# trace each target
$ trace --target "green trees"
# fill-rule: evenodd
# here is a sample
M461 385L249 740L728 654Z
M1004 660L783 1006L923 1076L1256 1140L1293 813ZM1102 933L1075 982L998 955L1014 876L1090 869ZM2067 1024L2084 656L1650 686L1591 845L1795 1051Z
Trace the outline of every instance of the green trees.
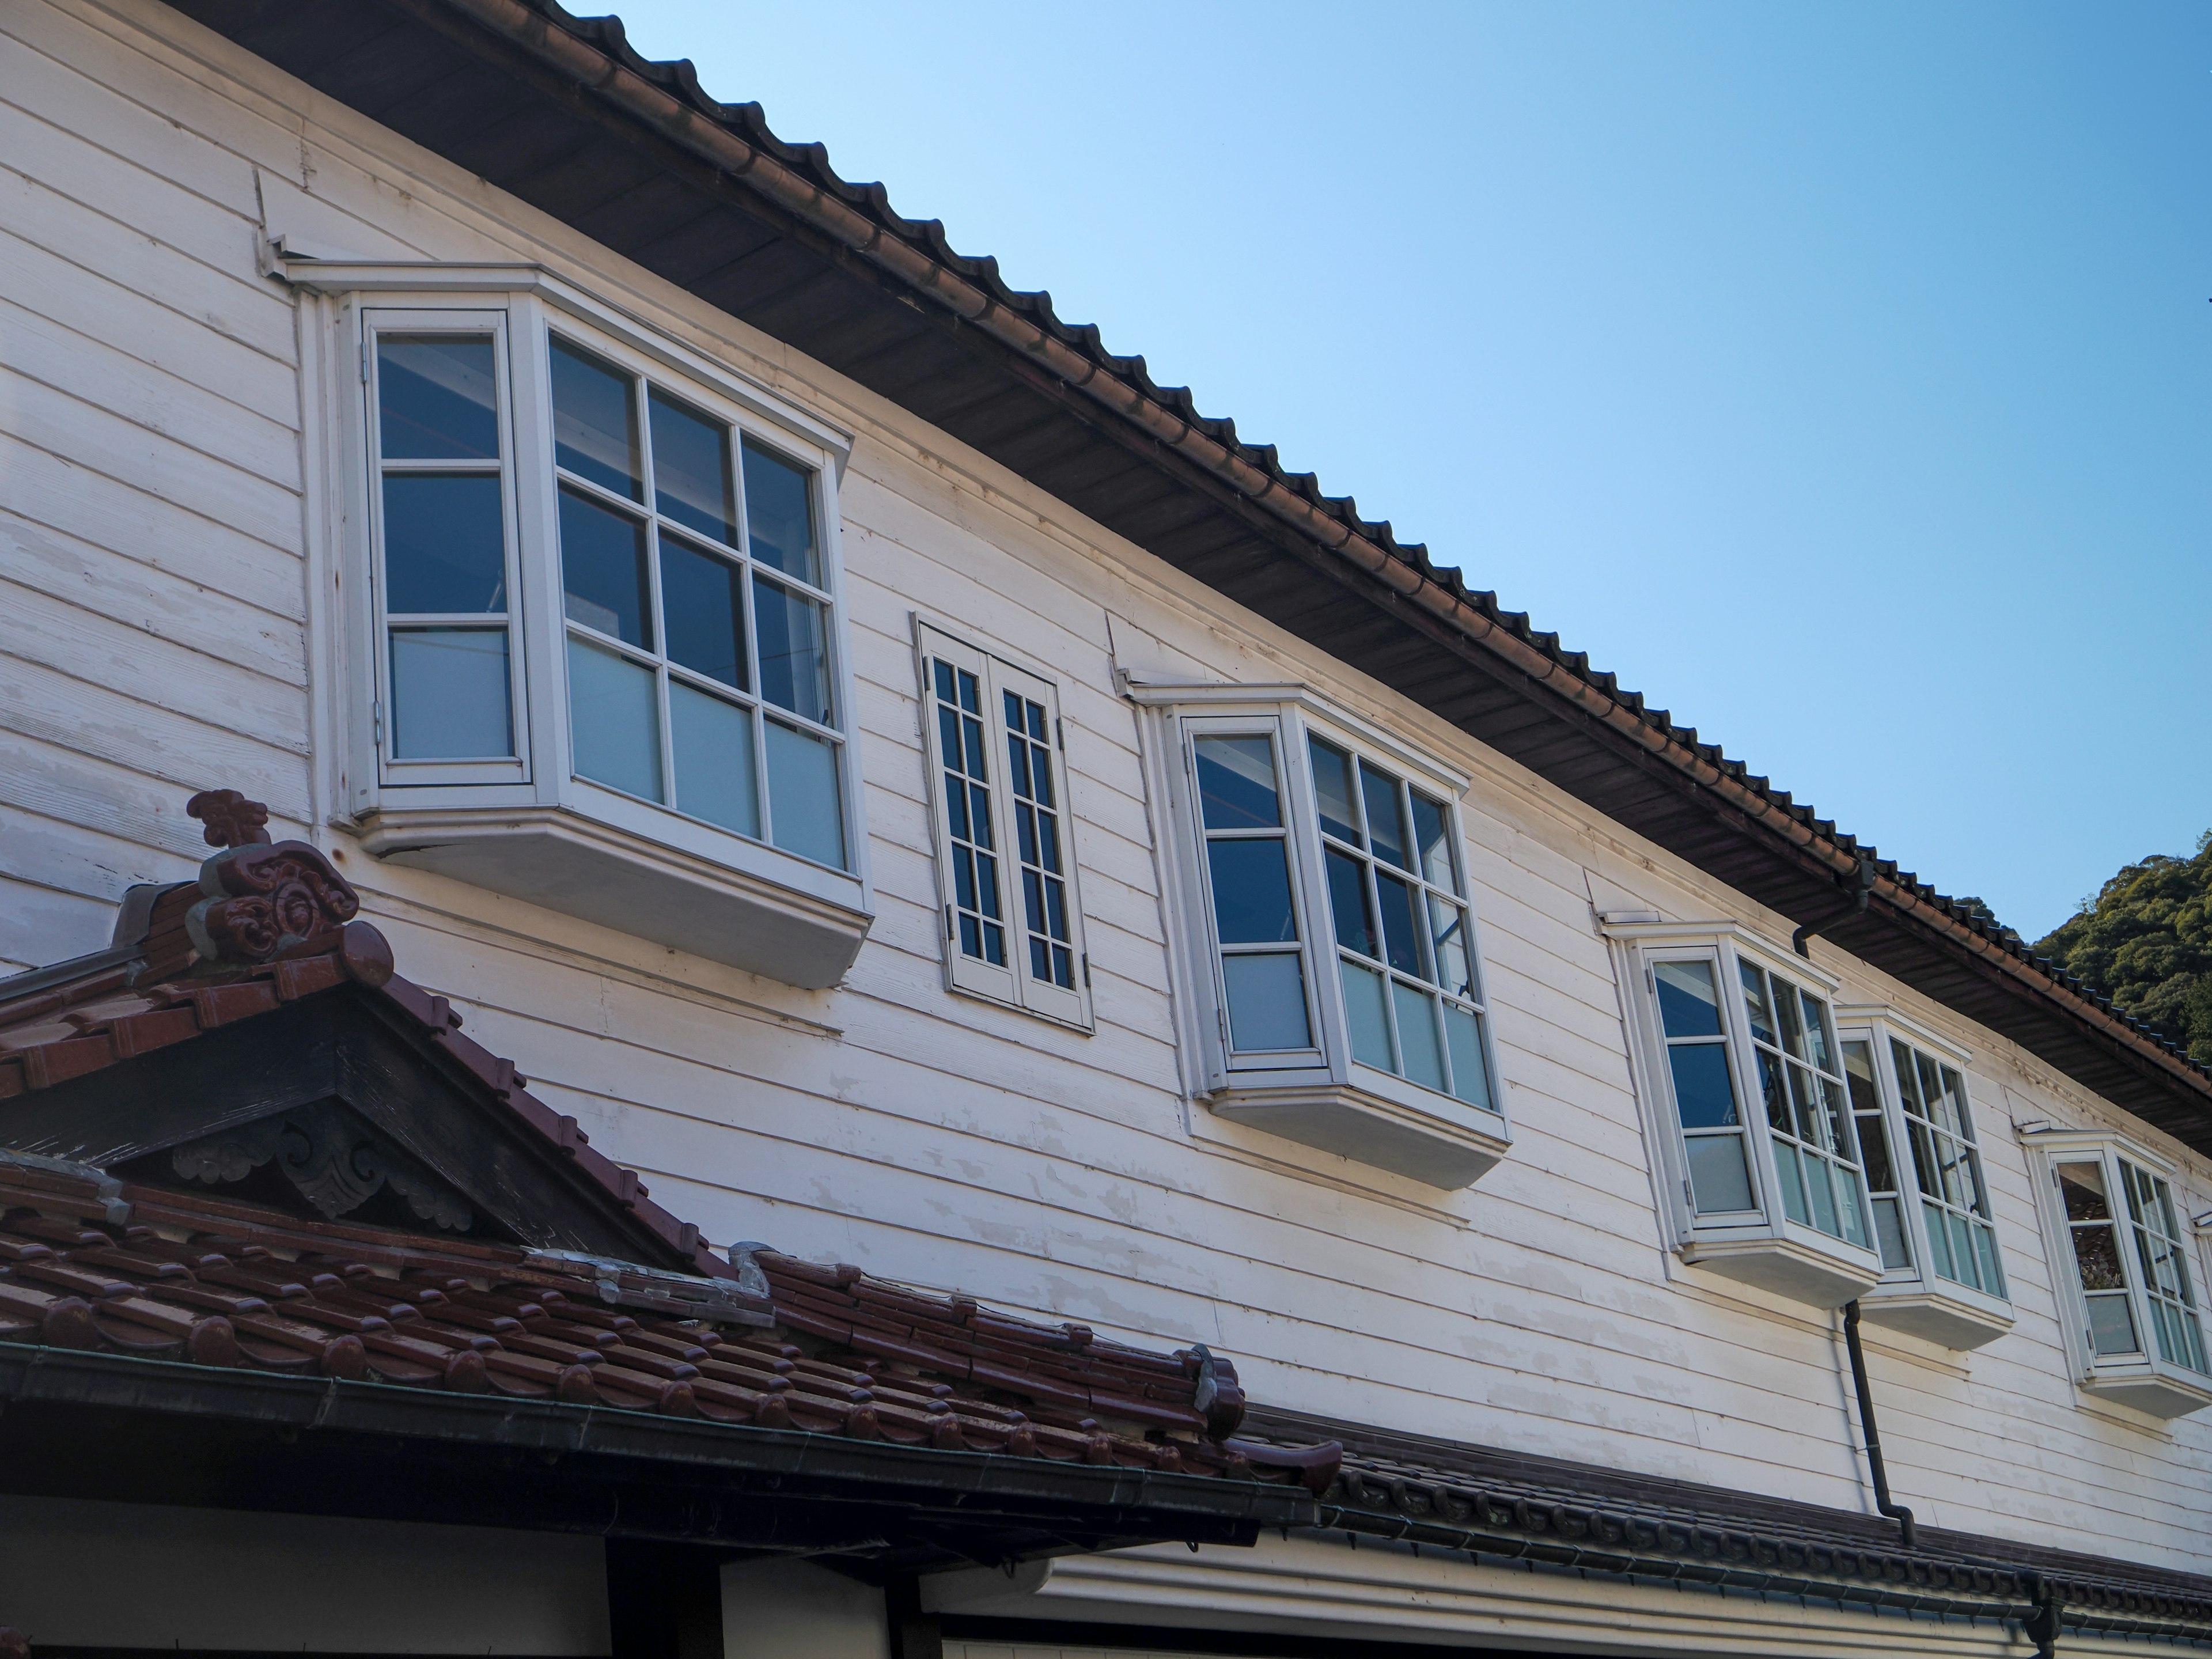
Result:
M2139 1019L2160 1028L2201 1060L2212 1061L2212 830L2205 832L2190 859L2158 854L2119 870L2081 910L2033 947Z

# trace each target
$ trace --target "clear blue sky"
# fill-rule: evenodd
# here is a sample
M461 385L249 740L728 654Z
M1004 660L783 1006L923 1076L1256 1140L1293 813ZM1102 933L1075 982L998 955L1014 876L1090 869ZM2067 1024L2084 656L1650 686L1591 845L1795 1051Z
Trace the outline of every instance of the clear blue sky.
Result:
M690 56L715 96L760 101L784 138L823 141L844 177L883 179L901 212L944 220L952 237L1152 369L1432 553L1944 891L1978 895L2033 939L2126 860L2189 848L2212 821L2212 4L1200 4L842 5L626 0L633 41L649 56Z

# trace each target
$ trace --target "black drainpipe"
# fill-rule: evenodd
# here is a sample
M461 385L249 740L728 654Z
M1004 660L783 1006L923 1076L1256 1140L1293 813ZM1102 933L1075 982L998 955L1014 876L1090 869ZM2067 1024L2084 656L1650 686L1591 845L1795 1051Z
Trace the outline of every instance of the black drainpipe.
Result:
M1857 859L1852 875L1838 882L1850 896L1836 911L1809 923L1799 926L1793 933L1792 947L1800 957L1810 960L1808 941L1835 924L1867 910L1874 885L1880 874L1868 859Z
M1861 1309L1856 1297L1844 1306L1844 1336L1856 1395L1858 1415L1878 1511L1899 1523L1902 1546L1908 1551L1916 1547L1916 1524L1911 1509L1894 1502L1890 1494L1860 1336Z

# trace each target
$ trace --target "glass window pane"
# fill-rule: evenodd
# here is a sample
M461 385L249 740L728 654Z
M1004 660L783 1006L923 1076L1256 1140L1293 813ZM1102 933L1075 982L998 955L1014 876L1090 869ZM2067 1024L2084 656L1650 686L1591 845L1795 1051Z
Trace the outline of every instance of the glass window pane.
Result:
M1660 962L1654 969L1664 1032L1670 1038L1720 1036L1722 1030L1711 965L1705 961Z
M670 714L674 759L674 803L681 811L747 836L758 836L758 817L751 718L748 710L672 679L670 689Z
M575 775L653 801L662 799L656 673L615 653L573 636L568 641L569 689Z
M1893 1038L1891 1044L1893 1061L1899 1085L1904 1110L1912 1115L1924 1117L1927 1114L1927 1107L1919 1092L1915 1059L1912 1051Z
M672 400L655 389L648 397L655 483L655 504L661 514L732 547L738 544L727 427Z
M1468 915L1464 908L1431 894L1429 898L1435 954L1437 982L1453 994L1479 1002L1480 999L1468 946Z
M1841 1164L1832 1164L1827 1166L1833 1188L1838 1219L1841 1224L1841 1237L1848 1243L1863 1247L1869 1246L1858 1177L1854 1170Z
M2078 1273L2084 1291L2124 1289L2126 1282L2114 1230L2110 1224L2091 1224L2071 1228Z
M1893 1196L1876 1199L1874 1202L1875 1230L1885 1271L1908 1268L1911 1265L1911 1256L1905 1241L1899 1200Z
M1446 1003L1443 1009L1447 1048L1452 1070L1452 1091L1459 1098L1487 1110L1495 1109L1480 1039L1480 1015Z
M2111 1219L2102 1163L2097 1162L2061 1164L2057 1171L2066 1212L2069 1222Z
M1960 1283L1982 1289L1970 1223L1955 1212L1948 1212L1948 1218L1951 1256L1954 1276Z
M1302 957L1294 952L1226 957L1222 959L1232 1046L1240 1052L1301 1049L1312 1047L1303 981Z
M1230 830L1277 827L1281 822L1272 744L1267 737L1200 737L1194 744L1202 817L1207 830Z
M1844 1224L1839 1215L1830 1165L1823 1159L1808 1155L1802 1161L1813 1226L1832 1237L1844 1237ZM1778 1157L1796 1158L1778 1146Z
M1447 812L1442 805L1415 792L1411 796L1413 822L1421 872L1434 884L1457 892L1458 887Z
M386 474L382 495L387 615L499 613L508 608L505 587L507 572L501 480L496 474Z
M1668 1052L1679 1115L1684 1128L1718 1127L1737 1122L1736 1103L1731 1085L1724 1045L1716 1043L1671 1045Z
M1389 963L1395 969L1419 977L1428 976L1421 947L1420 929L1416 920L1413 893L1409 883L1376 870L1376 890Z
M1789 1219L1805 1225L1812 1224L1805 1192L1804 1171L1798 1149L1790 1143L1778 1140L1772 1143L1784 1212Z
M745 688L746 676L741 574L737 564L687 545L664 533L661 542L662 599L668 655L673 661L736 688Z
M1444 1072L1433 995L1394 979L1391 985L1404 1075L1410 1080L1442 1093L1444 1087Z
M1766 977L1762 970L1747 963L1739 961L1739 969L1752 1036L1761 1043L1775 1044L1778 1041L1767 987Z
M507 629L501 628L470 629L402 629L392 633L392 754L399 760L441 760L512 757L514 750Z
M821 605L757 575L753 586L761 695L771 702L826 726L835 724L830 696L824 611Z
M1797 1003L1787 981L1770 980L1772 988L1771 1007L1777 1017L1779 1045L1792 1057L1806 1059L1805 1038Z
M1386 1071L1395 1069L1385 1008L1385 994L1382 978L1376 971L1340 959L1340 969L1353 1057L1358 1062Z
M1364 862L1331 848L1325 852L1325 866L1336 941L1343 948L1372 958L1381 959L1381 944L1372 918L1366 887Z
M632 500L643 500L638 459L636 421L631 377L556 337L550 352L557 465Z
M569 619L629 643L651 649L649 580L645 526L565 489L560 492L559 518L565 613Z
M758 562L817 587L822 585L818 564L810 472L747 441L742 446L749 550Z
M2124 1295L2094 1296L2087 1298L2093 1350L2099 1356L2128 1355L2140 1351L2128 1300Z
M500 454L495 347L491 336L386 336L377 343L380 445L384 459L496 459Z
M1770 1127L1784 1133L1796 1133L1783 1073L1783 1063L1769 1052L1754 1049L1754 1061L1759 1075L1765 1115Z
M1315 781L1318 818L1324 832L1355 847L1364 847L1352 798L1351 759L1344 751L1316 738L1310 737L1310 751Z
M1741 1134L1693 1136L1686 1141L1686 1158L1698 1212L1704 1214L1746 1211L1753 1208L1753 1205Z
M1832 1046L1828 1040L1826 1010L1824 1003L1808 993L1799 992L1799 1000L1802 1006L1808 1059L1821 1070L1832 1073L1837 1068Z
M1375 854L1402 868L1412 868L1409 836L1402 822L1398 787L1396 781L1363 761L1358 768L1367 830Z
M1218 941L1224 945L1291 942L1298 938L1290 890L1284 842L1279 838L1243 840L1212 840L1206 843Z
M1993 1230L1986 1224L1978 1224L1973 1231L1977 1254L1980 1262L1983 1287L1991 1294L2002 1297L2008 1295Z
M839 869L847 867L847 857L836 744L771 720L764 727L768 790L774 843L781 848ZM989 914L997 915L995 901Z

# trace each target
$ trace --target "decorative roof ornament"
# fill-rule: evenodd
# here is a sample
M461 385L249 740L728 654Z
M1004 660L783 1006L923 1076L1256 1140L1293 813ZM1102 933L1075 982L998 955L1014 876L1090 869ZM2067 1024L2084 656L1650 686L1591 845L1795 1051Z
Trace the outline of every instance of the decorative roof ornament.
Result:
M361 908L358 895L321 852L305 842L272 842L266 828L269 807L230 788L198 792L186 804L187 813L204 823L207 843L222 849L203 863L198 881L201 896L182 919L191 945L204 963L257 966L285 957L325 951L336 945Z

